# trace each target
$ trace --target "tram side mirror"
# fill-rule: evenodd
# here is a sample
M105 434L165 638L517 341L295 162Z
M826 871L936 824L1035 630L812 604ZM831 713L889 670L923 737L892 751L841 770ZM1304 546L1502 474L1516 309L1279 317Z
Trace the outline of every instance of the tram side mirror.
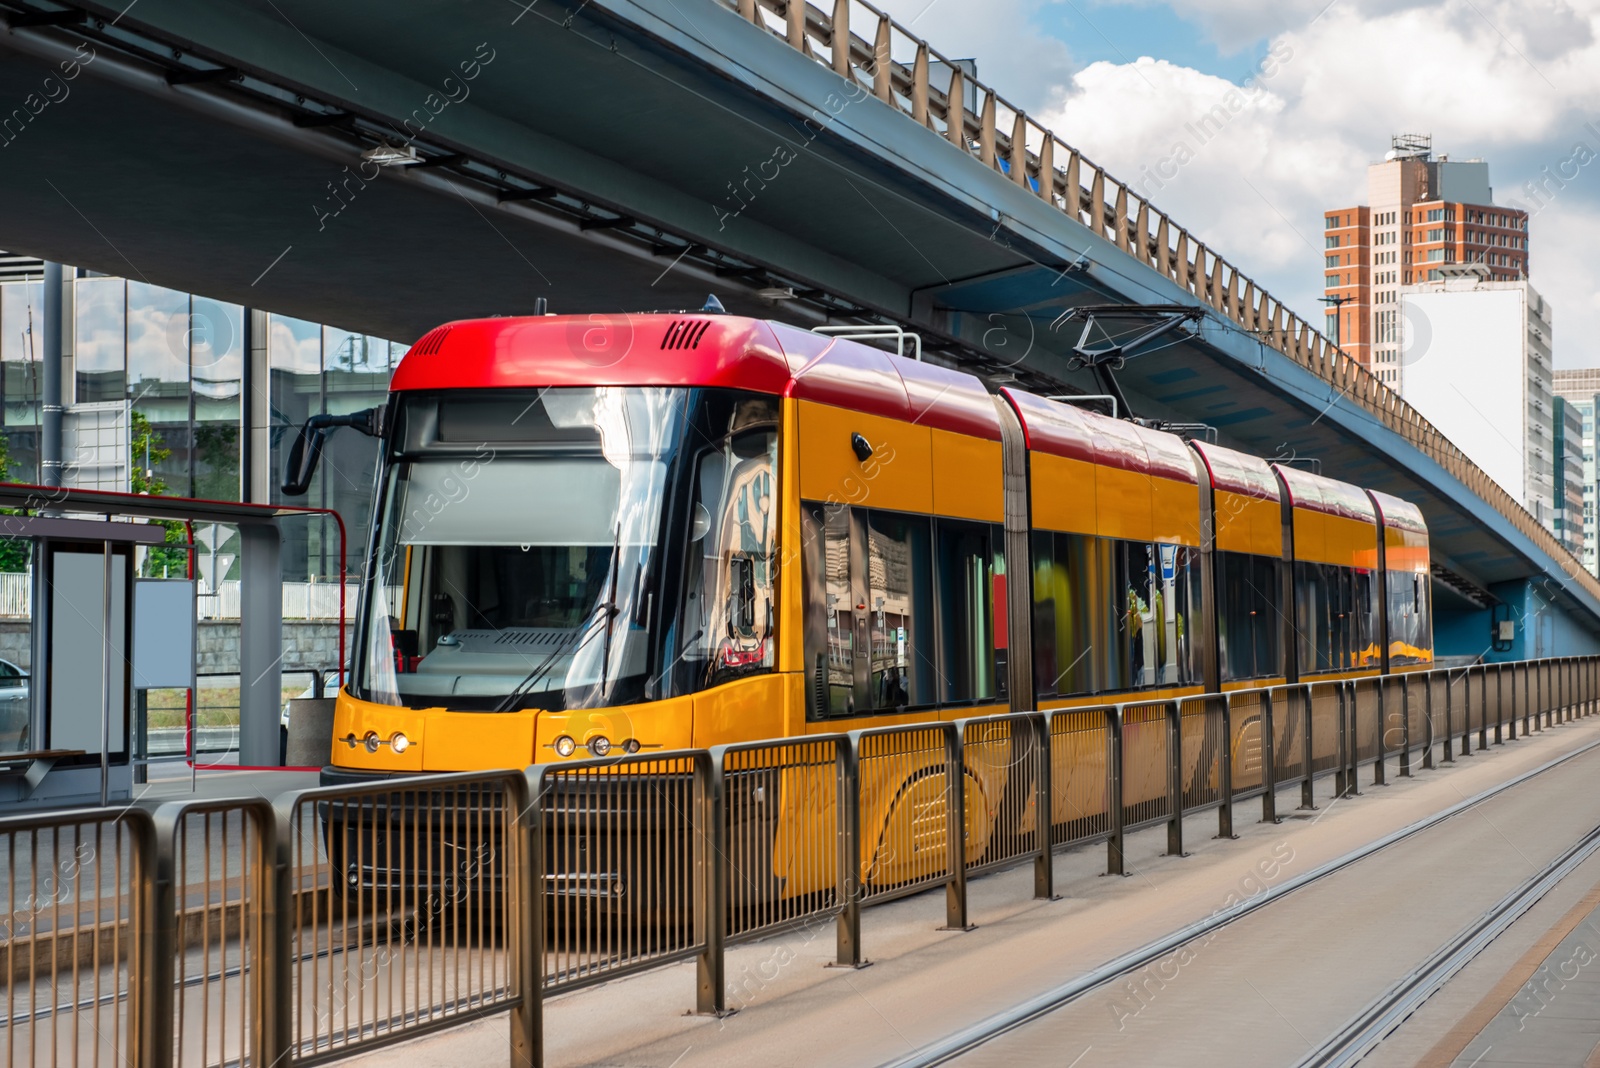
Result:
M307 419L290 449L287 459L282 491L286 496L301 496L305 494L320 462L321 454L328 430L343 426L353 427L368 436L379 437L383 434L386 408L380 406L344 415L316 414Z
M288 454L282 491L287 496L301 496L305 494L319 464L325 436L325 429L314 425L315 416L301 428Z

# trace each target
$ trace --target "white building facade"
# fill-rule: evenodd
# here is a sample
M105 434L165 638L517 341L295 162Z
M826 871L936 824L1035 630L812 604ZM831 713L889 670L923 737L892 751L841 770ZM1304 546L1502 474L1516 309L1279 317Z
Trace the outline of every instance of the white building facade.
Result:
M1555 455L1551 306L1525 281L1490 280L1482 266L1466 265L1444 270L1442 278L1401 288L1400 298L1404 338L1395 388L1426 418L1549 529L1559 534L1562 510L1555 498L1555 469L1564 459Z

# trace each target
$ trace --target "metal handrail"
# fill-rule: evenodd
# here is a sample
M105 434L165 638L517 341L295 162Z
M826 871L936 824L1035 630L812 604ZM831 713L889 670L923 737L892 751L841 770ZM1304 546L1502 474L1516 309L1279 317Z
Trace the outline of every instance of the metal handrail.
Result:
M167 803L156 810L104 809L0 818L0 843L62 829L113 826L130 853L130 901L112 911L113 938L126 941L130 1043L142 1063L170 1063L182 1038L182 1006L227 1010L239 1020L231 1045L219 1028L219 1054L258 1063L313 1064L503 1011L511 1014L510 1054L515 1063L541 1064L543 997L694 957L697 1012L718 1015L728 1011L727 948L761 934L832 920L837 924L837 964L861 966L861 906L923 890L944 889L947 929L967 930L967 878L983 872L1032 863L1036 897L1052 898L1051 858L1062 848L1105 839L1108 874L1127 874L1127 834L1138 826L1168 823L1166 853L1183 855L1182 817L1215 806L1220 837L1231 837L1235 803L1261 795L1263 822L1276 822L1278 791L1300 784L1302 806L1312 806L1314 780L1332 775L1336 797L1355 792L1359 765L1372 764L1377 782L1392 759L1402 776L1457 761L1483 749L1493 722L1496 744L1514 739L1518 721L1536 733L1600 711L1600 658L1591 655L1343 680L1319 680L1219 693L994 715L537 766L518 771L430 775L296 791L280 797ZM552 878L573 877L553 843L587 835L591 856L640 857L680 881L671 922L691 921L682 938L621 921L569 973L548 974L576 929L554 928ZM321 986L305 969L342 970L437 920L451 935L425 947L480 975L402 991L403 1007L382 1014L376 991L336 1028L304 1035L295 1013ZM782 812L799 813L785 870L798 879L793 902L760 900L754 918L731 929L730 917L750 903L732 890L740 851L762 843ZM896 803L927 777L934 780L899 817L930 858L896 868L884 886L872 887ZM394 876L389 888L338 890L332 843L355 825L363 836L354 862ZM1085 788L1079 757L1103 777L1075 833L1056 841L1059 784ZM468 850L474 834L507 850L491 864L445 871L444 850ZM99 905L51 928L52 940L107 924ZM446 914L423 906L434 885L469 900ZM1262 782L1236 789L1234 763L1258 755ZM1154 806L1150 758L1164 746L1165 800ZM192 980L179 983L174 961L198 948L204 966ZM652 783L674 791L650 796L653 815L604 801L645 797ZM1130 722L1166 728L1142 731L1144 754L1126 752ZM967 809L967 790L999 790L981 808ZM1142 770L1139 793L1127 798L1129 766ZM98 998L50 1013L101 1011ZM1253 743L1242 729L1249 713L1260 721ZM1292 741L1296 756L1280 761L1276 748ZM199 918L199 943L182 935ZM191 844L190 823L205 831Z

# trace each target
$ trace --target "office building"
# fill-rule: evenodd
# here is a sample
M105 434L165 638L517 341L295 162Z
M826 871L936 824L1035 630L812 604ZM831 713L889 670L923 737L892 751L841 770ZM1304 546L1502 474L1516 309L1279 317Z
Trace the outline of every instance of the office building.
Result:
M1596 415L1600 408L1600 368L1560 369L1554 372L1554 393L1581 417L1583 525L1583 550L1581 556L1585 569L1600 576L1600 526L1596 519L1597 493L1596 436Z
M361 575L377 453L377 442L358 433L331 434L318 475L305 497L286 501L279 489L285 458L301 423L313 412L345 413L384 403L391 371L407 346L358 333L68 266L64 271L62 305L64 484L126 490L137 480L169 495L301 505L336 510L350 533L341 562L336 524L318 517L284 524L283 574L288 581L337 581L342 561L353 581ZM43 265L37 260L0 254L0 402L9 481L42 482L39 457L43 316ZM110 450L74 446L74 429L82 426L117 444Z
M1397 386L1407 401L1551 531L1561 533L1556 521L1566 514L1556 497L1556 464L1563 464L1563 493L1567 469L1565 457L1558 460L1552 387L1552 308L1526 281L1499 280L1484 264L1440 268L1441 278L1400 287L1398 309L1411 321L1412 337Z
M1584 472L1583 417L1577 407L1559 395L1552 397L1552 498L1555 511L1552 529L1565 548L1575 556L1581 557L1584 550L1586 524L1584 518Z
M1509 282L1528 277L1527 212L1494 205L1486 161L1433 158L1430 136L1404 135L1395 137L1384 160L1368 167L1368 203L1325 212L1324 300L1328 305L1326 334L1392 388L1399 388L1404 329L1399 295L1403 286L1441 279L1450 265L1483 266L1490 281Z

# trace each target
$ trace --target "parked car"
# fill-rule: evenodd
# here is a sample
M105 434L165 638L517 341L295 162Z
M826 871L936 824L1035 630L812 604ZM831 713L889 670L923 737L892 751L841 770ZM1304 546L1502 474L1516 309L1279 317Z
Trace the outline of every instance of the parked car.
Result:
M30 675L11 661L0 660L0 752L20 752L29 749L28 729L30 721Z
M287 745L291 702L286 700L282 706L280 724L280 765L287 762ZM323 679L322 697L333 697L342 683L342 671L325 671ZM314 685L310 685L293 699L310 699L317 696Z

